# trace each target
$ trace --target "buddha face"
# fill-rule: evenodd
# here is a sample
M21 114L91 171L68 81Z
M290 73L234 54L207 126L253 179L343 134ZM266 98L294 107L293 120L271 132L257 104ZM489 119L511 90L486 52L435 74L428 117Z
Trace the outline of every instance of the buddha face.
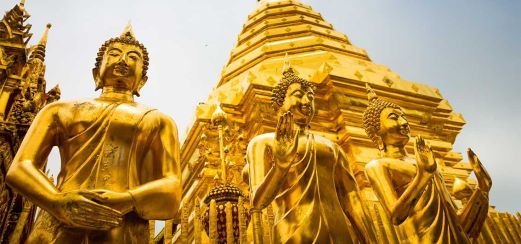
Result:
M118 89L133 91L137 89L138 84L142 82L143 76L143 54L141 49L137 46L118 42L114 42L109 45L103 57L99 71L96 78L99 79L104 87L112 87Z
M280 110L283 112L289 111L292 112L294 120L297 124L304 126L308 125L313 117L315 112L314 99L314 94L313 89L309 88L310 87L305 88L299 83L292 83L288 88L282 105Z
M401 109L388 107L383 109L380 115L380 129L378 133L384 145L405 146L410 138L410 128L408 122L405 117L405 113Z

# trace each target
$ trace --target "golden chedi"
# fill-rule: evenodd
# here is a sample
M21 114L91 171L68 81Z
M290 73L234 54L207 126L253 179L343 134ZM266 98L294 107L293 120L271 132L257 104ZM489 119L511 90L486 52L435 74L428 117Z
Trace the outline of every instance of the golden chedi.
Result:
M489 175L475 154L469 148L468 153L470 162L476 175L479 185L473 192L465 207L458 212L437 165L432 149L420 135L416 137L414 145L415 156L411 158L404 149L410 138L410 128L404 112L398 105L378 98L372 89L368 85L369 99L369 104L363 116L365 129L369 137L374 141L381 153L381 157L370 162L366 166L366 173L373 189L394 225L404 224L409 240L413 243L470 243L471 239L477 239L488 212L488 196L492 183Z
M282 81L273 89L272 102L278 113L278 122L275 132L260 135L253 138L248 145L247 156L252 194L253 223L254 233L259 233L259 212L270 204L274 205L275 217L271 243L367 243L376 241L369 218L364 208L357 184L348 161L341 147L330 140L309 132L309 124L315 113L314 96L314 86L308 81L297 76L291 67L284 71ZM254 236L255 243L262 243L261 236Z
M42 209L27 243L147 243L149 236L148 219L172 219L177 212L181 196L181 183L179 167L179 144L175 122L157 110L135 103L134 98L147 80L146 74L149 60L147 49L136 39L129 26L120 36L106 41L100 48L93 73L97 89L102 89L101 96L92 100L70 101L58 101L48 105L38 114L24 139L7 175L7 183ZM61 170L57 178L57 186L53 185L39 169L44 165L51 150L55 145L59 148L62 160Z

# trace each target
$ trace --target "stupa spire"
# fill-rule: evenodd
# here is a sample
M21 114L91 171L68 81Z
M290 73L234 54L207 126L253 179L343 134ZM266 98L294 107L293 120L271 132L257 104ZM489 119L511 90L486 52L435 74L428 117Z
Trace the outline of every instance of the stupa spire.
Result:
M52 25L49 22L46 26L46 28L43 35L35 49L31 54L30 59L32 59L36 58L42 60L40 61L44 61L45 56L45 52L49 29L50 29Z
M46 26L46 28L42 37L40 40L39 45L41 45L46 46L48 35L48 33L51 27L52 27L51 23L48 23Z

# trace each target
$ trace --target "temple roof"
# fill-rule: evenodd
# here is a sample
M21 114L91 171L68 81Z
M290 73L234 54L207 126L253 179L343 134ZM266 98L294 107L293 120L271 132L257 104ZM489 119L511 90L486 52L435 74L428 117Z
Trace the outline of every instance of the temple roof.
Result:
M230 120L245 123L247 128L263 132L270 131L276 122L271 109L271 91L280 80L286 63L292 66L298 76L315 84L318 90L315 101L317 112L311 124L312 128L340 144L366 148L368 153L373 147L372 142L368 139L362 125L362 114L368 102L365 88L368 83L380 97L400 105L409 116L412 130L420 132L430 140L431 145L451 164L461 161L461 154L452 152L452 144L465 123L462 115L454 111L448 101L443 97L438 89L427 84L406 80L387 66L373 62L365 50L352 44L347 36L339 32L316 11L308 5L296 0L261 0L249 15L230 54L230 58L223 69L219 80L206 101L197 106L194 123L188 127L187 140L183 146L183 154L190 155L196 140L192 133L199 133L201 129L198 123L202 121L210 121L212 114L218 104L230 116ZM354 161L362 163L374 155L352 154Z
M223 71L219 86L227 82L239 73L255 65L273 57L283 57L286 53L293 54L301 54L308 53L312 50L327 50L333 52L352 56L366 61L370 60L365 50L352 45L345 34L336 31L333 26L322 18L321 14L313 10L310 6L294 0L262 0L258 2L257 8L249 15L243 28L231 53L229 61Z

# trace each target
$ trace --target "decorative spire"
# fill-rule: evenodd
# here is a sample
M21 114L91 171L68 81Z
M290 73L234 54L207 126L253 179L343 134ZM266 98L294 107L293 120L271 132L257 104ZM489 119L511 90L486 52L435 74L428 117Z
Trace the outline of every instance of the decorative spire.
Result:
M34 59L35 58L40 59L43 63L45 56L45 52L49 29L50 29L52 25L49 22L46 26L46 30L45 30L43 35L39 43L31 54L30 59Z
M134 33L133 32L131 22L129 21L122 33L121 32L120 38L123 39L137 40Z
M376 99L378 99L378 97L374 91L370 86L369 83L366 83L366 89L368 97L368 99L370 102Z
M282 68L283 72L284 72L291 69L292 71L292 67L291 64L289 60L288 54L286 51L283 61L283 70Z
M46 26L46 28L42 37L39 43L41 45L42 45L46 46L48 35L49 30L52 26L51 23L48 23Z
M221 178L224 183L226 183L227 179L227 165L225 153L224 138L224 129L223 127L226 123L227 118L226 114L218 104L216 108L216 109L212 115L211 120L212 124L213 124L218 127L219 139L220 158L221 162L221 172L222 176Z
M296 73L292 66L291 65L288 53L286 51L283 61L283 67L282 72L283 70L283 77L289 78L290 77L296 77L298 78Z
M25 0L21 0L20 5L23 6L25 5Z

